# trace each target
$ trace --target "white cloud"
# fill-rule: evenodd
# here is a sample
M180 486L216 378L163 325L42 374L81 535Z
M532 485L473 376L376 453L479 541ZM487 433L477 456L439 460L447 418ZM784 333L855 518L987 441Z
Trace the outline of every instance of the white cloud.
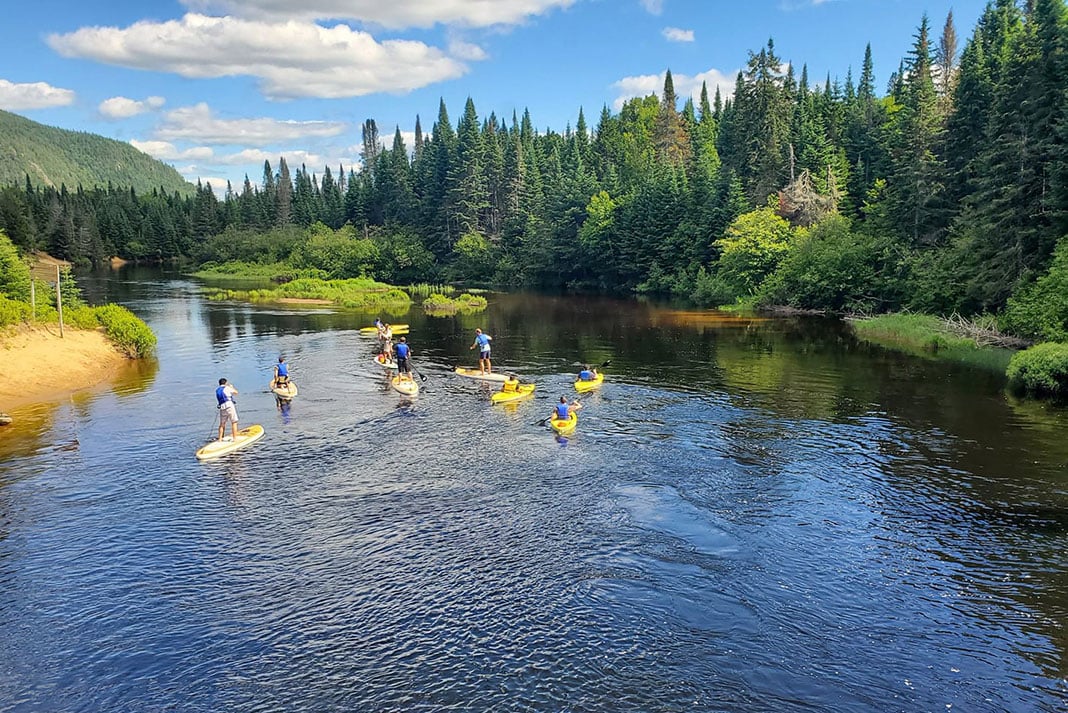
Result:
M48 44L61 55L139 69L172 72L188 78L251 76L258 78L264 95L274 99L305 97L334 98L360 96L377 92L402 93L466 74L467 65L439 49L417 41L401 40L376 41L372 35L341 24L329 27L301 21L269 22L189 14L180 19L165 22L141 21L126 28L108 27L86 27L67 34L50 34Z
M98 112L106 118L115 120L129 118L153 110L161 108L165 103L165 98L157 96L151 96L142 101L135 100L125 97L117 96L104 100L98 107Z
M640 0L642 6L650 13L654 15L660 15L663 10L664 0Z
M676 96L680 98L690 95L696 103L699 99L702 82L706 83L710 99L715 95L716 87L720 89L721 95L724 99L730 97L734 90L734 74L727 75L716 69L711 69L693 76L673 73L672 78ZM619 94L612 105L618 111L628 99L655 94L659 96L663 89L665 74L624 77L612 85L619 90Z
M11 110L28 110L70 105L75 101L76 93L71 90L54 87L44 82L26 83L14 83L0 78L0 109Z
M336 136L346 130L346 124L339 122L313 121L295 121L264 118L223 119L215 117L207 104L201 103L193 106L176 109L166 113L163 122L156 132L156 137L165 140L182 140L201 143L260 147L293 140Z
M695 38L694 31L671 27L667 27L663 29L662 34L667 40L675 42L694 42Z
M449 53L458 59L469 61L480 61L486 59L488 55L480 46L461 41L455 40L449 43Z
M141 141L135 139L128 142L139 150L157 159L165 161L184 160L205 160L210 159L215 155L211 147L196 147L188 149L178 149L172 142L153 140Z
M378 0L307 0L295 3L290 0L181 0L182 4L194 11L211 12L239 17L306 20L327 19L354 20L396 29L414 27L428 28L438 24L483 27L495 25L514 25L557 8L567 8L577 0L393 0L389 3ZM661 0L642 0L646 4L660 4Z

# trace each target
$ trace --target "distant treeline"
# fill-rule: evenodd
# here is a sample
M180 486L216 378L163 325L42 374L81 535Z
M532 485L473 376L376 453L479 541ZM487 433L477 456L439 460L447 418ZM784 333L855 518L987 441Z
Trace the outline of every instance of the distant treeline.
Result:
M401 268L404 281L476 280L504 285L686 294L712 304L742 298L820 309L884 311L907 307L937 313L1002 312L1012 297L1041 305L1041 277L1050 285L1054 250L1068 227L1068 122L1068 37L1064 0L997 0L989 4L961 52L951 14L936 42L925 16L884 93L876 90L870 47L856 76L812 81L804 65L785 64L771 42L750 57L729 98L707 92L679 107L669 71L661 95L629 100L617 114L604 107L592 132L581 109L573 129L538 132L527 110L522 116L480 118L470 98L455 124L442 103L429 133L417 121L411 150L396 130L387 147L372 119L363 124L362 170L310 170L266 163L261 182L228 187L222 200L205 184L189 197L115 189L57 190L27 182L0 192L0 224L22 248L43 247L61 258L97 262L114 253L129 258L264 262L286 261L263 235L294 226L310 239L327 228L376 247L378 258L352 262L372 271L384 255ZM1038 317L1017 306L1016 330L1026 333Z

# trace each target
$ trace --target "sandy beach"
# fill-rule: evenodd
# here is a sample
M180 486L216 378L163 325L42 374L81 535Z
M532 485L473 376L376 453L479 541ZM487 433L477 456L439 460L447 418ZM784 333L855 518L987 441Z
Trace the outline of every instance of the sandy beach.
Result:
M76 391L94 386L106 380L115 373L115 369L126 362L127 358L117 350L101 331L86 331L67 328L62 339L56 324L48 327L24 327L8 332L0 332L0 361L3 365L0 381L0 412L22 405L58 399Z

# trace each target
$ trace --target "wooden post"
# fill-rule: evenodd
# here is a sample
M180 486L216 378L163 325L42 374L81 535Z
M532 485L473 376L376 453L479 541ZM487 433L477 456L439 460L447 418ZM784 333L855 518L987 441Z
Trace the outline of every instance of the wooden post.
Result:
M56 268L57 281L56 279L56 294L57 308L59 319L59 323L60 337L63 338L64 334L64 330L62 304L61 287L60 267L57 263Z
M31 274L31 323L36 323L36 315L35 292L35 279Z

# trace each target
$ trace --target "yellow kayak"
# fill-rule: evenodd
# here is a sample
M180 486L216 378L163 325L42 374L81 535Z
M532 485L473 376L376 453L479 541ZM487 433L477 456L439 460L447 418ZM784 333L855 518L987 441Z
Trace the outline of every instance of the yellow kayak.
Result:
M559 419L554 416L550 419L549 423L553 430L560 434L566 434L572 432L575 428L577 424L577 413L571 412L568 419Z
M418 394L419 390L418 384L412 379L410 379L405 376L398 375L391 378L391 386L397 391L405 395L414 396Z
M601 373L598 373L593 380L575 380L574 385L575 389L580 392L584 392L589 391L602 385L605 376Z
M393 334L404 333L408 332L410 325L406 324L392 324L390 326ZM371 326L369 327L363 327L359 329L361 334L372 335L377 334L377 327Z
M531 395L535 389L535 384L518 384L515 391L499 391L492 394L491 399L494 404L516 401L527 397Z
M265 432L261 425L256 424L238 431L238 436L236 440L213 441L196 451L196 458L202 460L213 459L247 446L261 438Z

